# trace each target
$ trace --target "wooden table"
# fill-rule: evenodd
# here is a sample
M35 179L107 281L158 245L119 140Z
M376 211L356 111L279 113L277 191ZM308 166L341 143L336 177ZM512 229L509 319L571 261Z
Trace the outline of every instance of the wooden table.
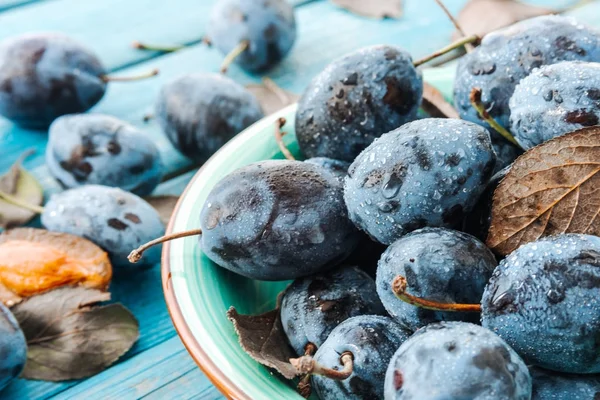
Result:
M111 73L125 75L160 68L160 74L157 78L130 84L111 84L106 96L92 111L114 115L143 129L158 144L166 169L166 177L155 193L176 194L181 192L195 171L195 167L172 147L155 123L144 124L141 118L152 109L153 101L163 83L181 74L199 71L217 71L222 58L218 51L198 44L172 54L138 51L129 46L133 40L170 44L195 43L202 37L211 7L215 0L106 0L102 1L68 0L0 0L0 39L16 34L33 31L62 31L86 44L97 53ZM160 279L160 265L150 269L117 278L112 284L113 300L125 304L139 319L141 336L136 345L115 365L98 375L85 380L60 383L16 380L0 393L0 399L193 399L215 399L223 397L194 363L177 336L165 306ZM362 46L385 43L403 46L417 59L448 43L453 27L432 0L405 0L403 19L381 21L358 17L342 10L325 0L307 1L295 0L298 37L293 53L267 75L285 89L300 93L312 77L333 59ZM0 118L0 172L5 172L23 151L33 148L37 151L24 164L43 184L47 196L61 189L49 174L44 162L44 150L47 139L46 133L21 129ZM600 25L600 4L591 3L570 12L589 24ZM241 83L258 82L260 77L247 74L235 66L230 69L229 76ZM447 7L456 14L464 4L465 0L446 0ZM536 3L562 7L575 2L566 0L538 1Z

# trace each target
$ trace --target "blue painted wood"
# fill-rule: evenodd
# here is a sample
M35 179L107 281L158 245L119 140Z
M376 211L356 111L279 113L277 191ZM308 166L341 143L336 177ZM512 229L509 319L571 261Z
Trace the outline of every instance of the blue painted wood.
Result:
M32 4L37 2L41 0L0 0L0 12L3 12L19 7Z
M187 394L195 393L198 389L193 389L190 385L197 384L201 388L207 389L204 394L209 398L215 399L223 397L216 388L212 387L206 377L200 373L197 367L183 346L179 338L175 337L155 347L114 367L102 374L88 379L85 385L78 385L56 396L55 400L64 400L82 398L89 400L116 399L137 399L146 396L160 398L160 393L167 393L165 398L183 398ZM180 381L188 390L179 387ZM152 359L152 368L148 368L148 363ZM177 392L173 393L169 388Z
M152 2L152 10L144 0L92 2L72 0L55 0L14 9L0 14L0 39L8 35L33 30L58 29L79 38L96 50L110 69L128 73L159 67L163 73L155 80L126 85L111 85L106 97L94 111L112 114L140 126L156 141L170 173L188 166L188 162L171 147L155 124L142 125L141 118L150 108L161 83L182 73L217 70L221 57L216 51L197 46L172 54L159 57L154 53L140 53L127 46L132 39L144 39L157 42L188 42L200 36L212 1L177 0L170 2ZM1 399L45 399L54 395L60 398L133 398L143 396L150 398L219 398L218 393L195 366L176 337L164 303L160 282L159 265L148 270L116 275L112 286L113 300L123 302L140 320L141 336L139 341L120 363L92 378L79 382L54 383L19 380L0 393ZM324 1L308 2L297 9L299 40L291 56L269 75L285 88L299 93L316 73L333 58L365 45L381 43L397 44L404 47L417 57L424 55L448 42L452 26L434 4L419 0L406 0L404 19L379 21L357 17ZM4 170L20 152L29 147L44 149L46 139L44 133L22 131L3 120L0 124L0 171ZM48 192L59 190L43 165L43 151L27 162ZM600 5L589 5L572 12L584 21L600 26ZM159 187L158 193L180 193L193 173L189 173L166 182ZM238 82L245 83L258 80L233 66L229 75ZM445 1L455 14L466 0ZM566 0L552 0L565 4Z

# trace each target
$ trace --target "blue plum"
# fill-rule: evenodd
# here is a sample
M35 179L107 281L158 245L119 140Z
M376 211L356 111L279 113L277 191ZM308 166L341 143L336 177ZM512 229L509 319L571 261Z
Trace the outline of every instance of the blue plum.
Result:
M122 268L130 266L127 257L132 250L151 240L164 234L165 228L156 210L140 197L120 189L97 185L86 185L52 195L44 208L41 218L41 222L48 230L73 234L87 239L95 243L107 252L113 266ZM146 251L144 261L141 265L153 265L160 261L161 247L157 246Z
M338 399L374 399L383 397L383 387L387 365L396 350L410 335L410 331L403 328L388 317L368 315L364 315L348 319L336 327L315 354L314 359L317 363L328 368L340 369L340 355L346 352L352 353L354 366L352 374L345 380L334 380L325 376L313 375L312 380L313 386L321 400Z
M103 78L107 73L96 56L76 41L62 34L56 33L37 33L17 36L4 40L0 45L0 114L17 124L31 128L45 128L56 118L62 115L83 112L95 105L104 95L106 88L106 82Z
M264 116L261 108L255 97L246 89L232 80L219 74L196 73L182 76L175 79L163 87L155 105L156 118L174 147L188 157L198 162L204 162L231 138Z
M462 220L464 214L472 209L492 174L496 160L488 132L481 126L463 120L429 118L412 122L382 136L360 154L351 166L345 184L345 200L351 220L373 238L384 244L390 244L408 232L424 227L453 227Z
M551 370L574 373L600 373L600 343L597 339L600 333L600 237L578 234L565 234L539 240L523 245L502 261L494 272L485 290L481 301L482 311L482 325L498 334L522 356L526 362Z
M305 347L309 342L319 348L335 327L348 318L360 315L385 315L385 310L375 291L375 283L366 273L354 266L346 266L320 274L295 280L283 293L281 298L280 313L283 327L290 343L298 355L304 354Z
M296 38L296 27L293 6L285 0L219 0L212 9L208 28L208 36L211 42L224 54L228 54L243 42L248 41L248 47L234 61L244 69L253 72L263 72L273 67L286 57L292 48Z
M511 115L510 120L512 134L524 149L528 149L556 137L583 127L598 125L600 114L600 63L575 61L566 61L555 64L543 66L535 70L518 84L509 102Z
M25 338L23 333L12 313L5 305L0 302L0 391L14 378L18 377L24 367L26 360L27 347Z
M392 244L382 256L377 272L377 291L388 312L397 322L413 331L432 322L451 320L478 322L480 315L473 313L435 311L413 306L398 299L392 291L391 283L398 274L406 278L411 295L445 303L479 303L485 287L497 264L495 257L488 248L474 237L465 233L443 228L424 228L404 236Z
M210 192L201 212L201 248L207 256L220 266L250 278L265 280L279 280L292 279L313 274L334 266L344 260L354 248L360 237L360 233L347 217L347 212L343 199L343 188L339 178L328 169L311 163L283 160L269 160L252 164L234 171L221 180Z
M480 46L459 60L454 87L454 103L462 118L477 123L487 126L479 117L476 111L470 104L469 96L472 89L476 87L482 89L482 100L490 115L508 129L510 115L509 100L520 80L530 74L532 70L541 66L568 60L600 61L600 32L580 24L572 17L549 15L528 19L486 35L483 39Z
M600 376L596 375L581 375L567 374L544 370L540 368L532 367L530 371L533 383L532 400L594 400L600 397Z
M470 323L453 321L435 323L419 330L401 345L390 361L385 378L385 400L451 400L466 399L489 400L529 400L531 396L531 377L525 364L518 354L499 337L488 330Z
M306 157L327 157L350 162L377 137L417 118L417 111L422 99L423 84L421 73L414 68L410 54L399 48L391 46L374 46L363 48L334 61L312 80L299 102L295 125L298 142L301 150Z
M158 150L154 143L140 131L125 122L110 116L98 114L79 114L59 117L50 125L49 140L46 150L46 163L53 176L66 188L72 188L90 184L118 187L142 196L149 195L160 182L163 167Z

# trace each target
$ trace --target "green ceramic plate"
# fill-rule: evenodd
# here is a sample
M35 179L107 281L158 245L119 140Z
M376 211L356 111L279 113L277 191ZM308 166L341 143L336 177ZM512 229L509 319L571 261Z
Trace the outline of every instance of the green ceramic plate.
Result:
M241 313L261 313L273 308L278 294L288 283L255 281L238 276L217 266L204 255L198 245L198 238L191 237L170 242L164 246L162 269L164 291L173 321L184 343L192 356L217 387L230 398L249 399L301 398L287 382L275 373L257 363L243 352L231 324L226 317L226 310L233 305ZM237 168L261 160L283 158L273 138L275 120L283 116L288 121L283 130L288 133L284 138L291 151L297 155L298 149L294 136L293 123L296 106L293 105L258 122L237 136L212 157L194 177L181 197L168 228L169 233L198 228L201 209L210 190L221 178ZM425 70L425 79L449 97L454 68L450 67Z

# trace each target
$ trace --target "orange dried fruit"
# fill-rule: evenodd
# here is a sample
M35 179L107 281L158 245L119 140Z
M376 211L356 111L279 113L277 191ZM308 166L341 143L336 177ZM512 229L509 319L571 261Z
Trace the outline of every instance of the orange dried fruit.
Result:
M107 289L112 276L112 268L107 253L90 241L73 235L31 228L16 228L0 234L0 301L9 306L13 305L28 297L65 285L76 285L103 290Z

